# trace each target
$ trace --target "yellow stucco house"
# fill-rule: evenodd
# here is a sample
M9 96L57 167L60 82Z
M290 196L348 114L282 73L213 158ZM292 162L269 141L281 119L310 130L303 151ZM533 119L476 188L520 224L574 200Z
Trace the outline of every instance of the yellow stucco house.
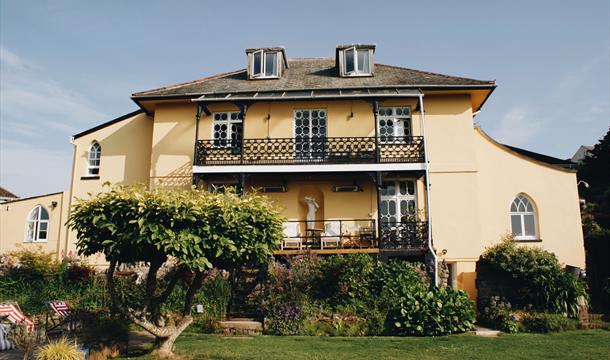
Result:
M584 268L584 251L575 171L567 168L562 160L499 144L474 125L473 119L497 85L493 82L469 79L374 63L375 46L358 44L336 47L333 59L288 59L284 47L247 49L244 69L133 94L132 99L141 109L73 136L74 152L71 188L68 192L2 204L0 214L2 225L0 252L7 252L18 244L42 244L48 249L64 254L74 250L75 236L63 228L71 199L102 191L104 182L185 188L195 185L217 192L230 185L241 191L259 190L282 205L286 219L284 240L277 256L311 252L325 254L364 252L383 260L393 258L422 261L433 269L442 259L449 267L449 283L475 296L475 262L485 247L511 232L519 242L537 245L555 253L563 263Z

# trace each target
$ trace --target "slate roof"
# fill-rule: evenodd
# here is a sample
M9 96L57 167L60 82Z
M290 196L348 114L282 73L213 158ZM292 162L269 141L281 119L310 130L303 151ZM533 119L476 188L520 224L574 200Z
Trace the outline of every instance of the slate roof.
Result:
M9 191L2 187L0 187L0 198L10 198L17 199L18 197L18 196Z
M494 81L464 78L381 64L374 64L374 76L368 77L340 78L333 58L320 58L288 59L289 67L284 72L280 79L251 80L247 79L246 69L216 75L189 82L171 85L156 89L134 93L132 97L136 99L178 96L192 96L210 93L228 93L303 90L365 88L395 87L430 88L492 88L496 86Z
M569 159L565 160L538 153L523 149L508 145L502 144L504 146L522 155L538 161L546 163L552 165L571 168L575 164Z

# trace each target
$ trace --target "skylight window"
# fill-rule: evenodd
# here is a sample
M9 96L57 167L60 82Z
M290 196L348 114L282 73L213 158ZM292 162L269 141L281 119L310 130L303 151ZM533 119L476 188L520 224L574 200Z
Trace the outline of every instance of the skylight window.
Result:
M360 49L356 47L351 47L344 50L344 76L368 76L372 74L370 65L371 59L371 49Z

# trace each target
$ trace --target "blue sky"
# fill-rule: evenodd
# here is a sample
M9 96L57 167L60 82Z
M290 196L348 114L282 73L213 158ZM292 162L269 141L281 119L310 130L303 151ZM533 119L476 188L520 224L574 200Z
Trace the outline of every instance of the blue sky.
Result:
M133 92L242 68L245 62L244 48L284 44L289 57L331 57L336 43L377 43L376 62L480 79L495 79L499 86L476 119L483 129L499 141L557 157L570 157L579 145L596 143L610 126L610 4L609 0L565 1L300 1L214 2L192 1L18 1L0 0L0 185L24 196L68 189L72 156L71 135L136 109L129 96Z

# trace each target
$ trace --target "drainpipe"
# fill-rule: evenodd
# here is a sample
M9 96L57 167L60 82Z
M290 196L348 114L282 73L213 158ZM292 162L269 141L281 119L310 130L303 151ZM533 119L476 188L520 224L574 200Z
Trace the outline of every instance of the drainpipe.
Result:
M434 264L434 271L433 278L434 286L438 286L438 260L433 248L432 241L431 213L430 209L431 205L430 200L429 167L426 130L425 132L425 119L423 101L423 94L422 92L419 96L420 120L420 125L422 130L424 153L425 170L426 186L426 200L427 204L426 208L428 227L428 247L431 254L433 258Z

